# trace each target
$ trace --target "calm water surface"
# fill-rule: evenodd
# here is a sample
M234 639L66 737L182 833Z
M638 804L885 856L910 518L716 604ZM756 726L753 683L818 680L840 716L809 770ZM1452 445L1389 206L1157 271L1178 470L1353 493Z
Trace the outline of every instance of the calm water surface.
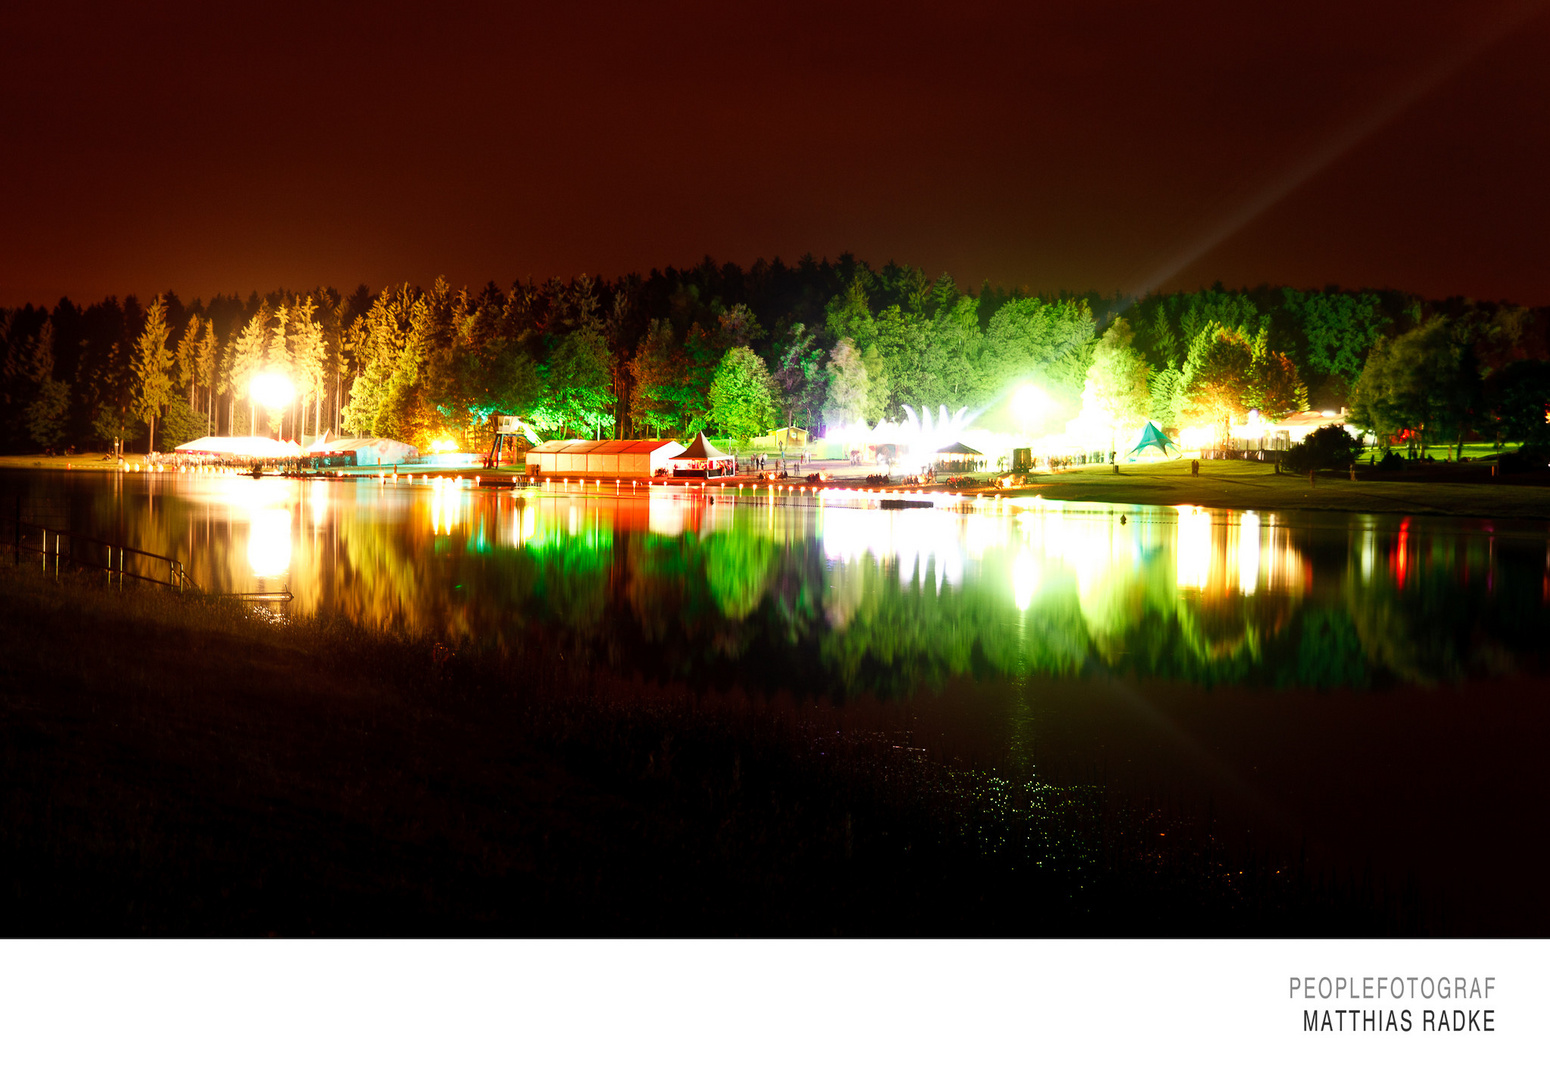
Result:
M1549 820L1541 667L1550 641L1550 538L1543 523L1043 502L961 502L951 509L881 509L870 502L786 494L707 497L679 489L493 489L446 483L15 473L2 479L8 512L19 496L24 518L181 558L199 586L211 592L290 590L292 613L322 612L517 651L536 637L558 638L585 661L654 681L819 703L847 722L898 729L956 755L999 754L1015 743L1053 781L1099 779L1119 791L1210 806L1226 830L1266 849L1295 846L1334 867L1421 891L1436 912L1434 926L1454 932L1547 933L1538 846Z

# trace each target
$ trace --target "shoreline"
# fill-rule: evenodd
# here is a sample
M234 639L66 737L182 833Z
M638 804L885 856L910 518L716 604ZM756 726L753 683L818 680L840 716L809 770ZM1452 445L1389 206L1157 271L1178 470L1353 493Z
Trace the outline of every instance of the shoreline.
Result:
M748 476L720 478L632 478L635 484L672 487L704 484L706 490L740 484L793 486L808 490L863 490L897 494L941 495L959 491L966 497L993 495L1008 498L1035 496L1050 500L1145 506L1197 506L1221 510L1292 511L1450 516L1471 518L1550 520L1550 476L1539 482L1531 473L1492 479L1464 465L1458 479L1411 480L1359 466L1355 482L1343 473L1320 474L1312 484L1305 475L1278 473L1271 464L1232 460L1201 461L1199 475L1192 475L1187 460L1134 464L1077 466L1052 473L1029 473L1021 487L1001 488L991 478L973 487L953 489L946 483L866 486L866 467L844 466L856 476L832 476L828 483L808 484L798 476L782 481L752 481ZM33 471L121 472L119 461L92 454L53 457L24 455L0 456L0 470ZM516 468L420 467L400 467L399 476L457 478L491 486L520 487L526 476ZM322 478L371 478L383 470L358 466L354 470L330 469ZM146 455L126 455L124 460L145 470ZM545 479L574 482L578 477L552 476Z

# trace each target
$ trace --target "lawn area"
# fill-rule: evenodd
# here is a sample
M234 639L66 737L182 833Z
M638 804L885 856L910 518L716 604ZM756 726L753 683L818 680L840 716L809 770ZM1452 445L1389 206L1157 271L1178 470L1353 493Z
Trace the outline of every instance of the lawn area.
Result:
M1408 479L1420 470L1386 472L1358 466L1356 481L1341 473L1321 473L1311 484L1307 476L1277 472L1273 464L1229 460L1200 462L1199 476L1192 476L1190 460L1120 465L1117 475L1111 466L1084 466L1053 474L1033 473L1021 492L1053 499L1157 505L1195 505L1228 509L1272 511L1317 510L1375 513L1432 514L1503 518L1550 518L1550 486L1526 482L1526 477L1508 476L1491 480L1488 466L1435 464L1427 470L1427 479Z

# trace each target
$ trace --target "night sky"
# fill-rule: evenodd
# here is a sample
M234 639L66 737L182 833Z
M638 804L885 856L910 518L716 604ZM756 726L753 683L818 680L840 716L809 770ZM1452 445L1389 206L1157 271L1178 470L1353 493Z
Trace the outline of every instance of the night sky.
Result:
M1423 294L1550 304L1550 5L1540 2L1234 3L760 4L391 5L11 5L0 45L0 305L176 290L182 297L447 278L455 284L648 270L655 266L841 254L949 271L963 285L1136 292L1224 283L1395 287Z

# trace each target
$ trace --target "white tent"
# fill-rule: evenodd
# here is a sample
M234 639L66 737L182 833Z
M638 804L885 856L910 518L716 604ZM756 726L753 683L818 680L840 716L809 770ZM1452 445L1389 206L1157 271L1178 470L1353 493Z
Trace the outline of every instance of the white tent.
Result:
M700 432L695 437L690 446L673 457L672 464L675 474L682 472L694 475L715 475L731 470L735 471L735 456L719 450Z
M372 466L400 464L419 456L419 450L415 446L385 438L343 438L315 444L307 450L309 458L345 459L334 464L354 464L360 466Z
M277 440L255 436L207 436L175 447L174 452L181 454L264 459L293 458L301 455L301 448L294 442Z

